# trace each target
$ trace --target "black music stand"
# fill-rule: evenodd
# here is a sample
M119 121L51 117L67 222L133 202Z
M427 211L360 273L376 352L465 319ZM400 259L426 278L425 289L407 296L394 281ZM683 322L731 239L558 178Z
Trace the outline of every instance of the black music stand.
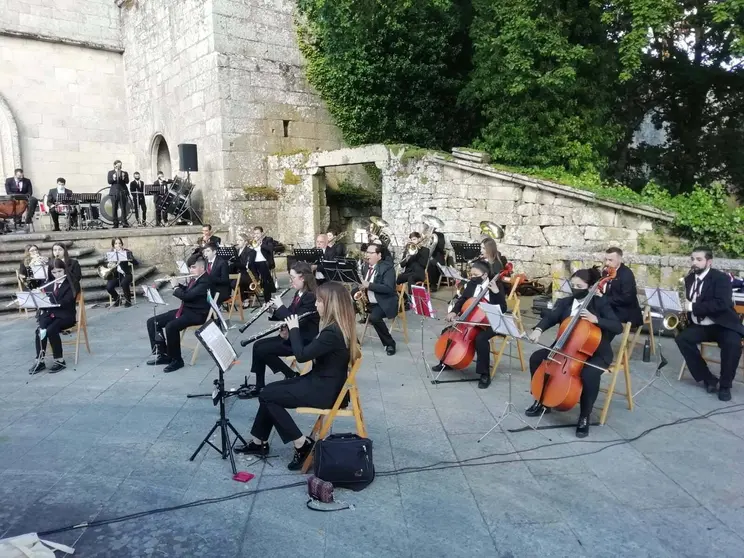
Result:
M237 249L233 246L222 246L217 248L216 255L222 258L228 262L232 263L236 261L238 257L238 253Z
M470 243L462 241L456 241L452 240L450 243L455 253L455 262L460 265L461 272L464 276L464 268L467 263L480 256L481 245L478 243Z
M144 185L144 196L159 196L158 204L153 201L155 217L145 224L149 227L156 227L158 212L163 212L167 202L168 182L162 184L156 183ZM167 212L166 214L166 222L167 220Z
M100 205L101 199L101 193L82 193L73 195L80 205L87 205L86 208L81 207L79 218L79 225L81 230L100 229L104 228L103 224L98 216L94 215L94 205ZM87 210L87 218L83 220L83 210Z
M310 249L295 249L293 254L295 261L302 261L311 264L319 264L323 255L323 250L315 248Z
M327 281L334 281L342 283L349 283L357 285L361 283L356 260L351 260L342 259L338 260L323 260L322 265L323 273Z

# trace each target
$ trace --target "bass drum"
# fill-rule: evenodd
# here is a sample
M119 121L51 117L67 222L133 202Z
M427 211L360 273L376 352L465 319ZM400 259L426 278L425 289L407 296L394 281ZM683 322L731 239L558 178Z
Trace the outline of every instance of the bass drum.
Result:
M164 202L164 208L167 212L167 213L175 216L183 214L189 206L189 195L193 186L188 182L176 177L169 189Z
M99 205L99 217L102 222L109 225L113 225L113 202L111 197L108 193L110 188L103 188L97 193L101 195L101 201ZM133 214L133 202L131 196L129 196L127 204L126 219L127 224L131 224L131 218Z

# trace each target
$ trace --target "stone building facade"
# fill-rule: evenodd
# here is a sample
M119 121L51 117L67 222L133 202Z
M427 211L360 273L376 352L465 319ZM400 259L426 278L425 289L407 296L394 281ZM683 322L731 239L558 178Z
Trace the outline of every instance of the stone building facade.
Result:
M295 39L292 0L78 0L56 0L51 7L39 0L0 0L0 49L4 79L0 80L0 135L3 175L10 175L14 166L23 166L38 190L48 190L57 176L65 176L75 192L94 192L105 186L105 174L114 159L121 158L127 171L139 170L146 181L153 180L158 169L172 176L179 168L177 144L195 142L199 151L199 172L191 175L207 219L235 227L252 220L249 202L243 201L243 186L266 185L266 154L280 152L333 149L342 142L318 96L309 88L303 76L302 61Z

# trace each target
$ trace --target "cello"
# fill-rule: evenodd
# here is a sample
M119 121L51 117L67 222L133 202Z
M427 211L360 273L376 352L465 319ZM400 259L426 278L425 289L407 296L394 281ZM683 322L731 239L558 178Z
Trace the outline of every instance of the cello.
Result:
M531 382L531 393L541 405L561 411L568 411L579 402L583 387L580 375L586 361L590 359L599 346L602 338L601 329L595 324L581 318L581 312L586 309L593 298L605 284L615 277L616 269L607 268L607 273L596 283L591 288L574 315L565 319L560 325L556 340L549 354L536 370Z
M460 370L468 367L475 357L475 339L479 332L481 325L488 326L488 320L484 311L479 308L479 304L487 294L490 286L512 273L513 264L509 261L502 271L492 279L487 282L485 287L477 297L472 297L465 301L458 322L468 322L466 323L457 323L447 328L440 336L436 342L434 349L435 356L442 363L454 369Z

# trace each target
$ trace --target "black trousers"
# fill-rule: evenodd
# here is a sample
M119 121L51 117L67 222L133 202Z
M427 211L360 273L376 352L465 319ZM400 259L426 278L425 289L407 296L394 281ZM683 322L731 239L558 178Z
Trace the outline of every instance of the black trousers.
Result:
M408 293L411 294L411 287L415 285L418 281L422 282L425 281L425 273L409 272L404 272L399 274L396 280L397 285L408 283Z
M128 196L126 192L122 190L112 192L111 196L113 209L112 210L113 226L118 228L120 219L119 216L119 209L121 209L121 219L123 227L128 227L127 214L127 208Z
M33 222L33 216L38 206L38 199L31 195L28 199L28 204L26 212L26 217L25 221L27 225ZM20 223L21 219L22 218L18 217L16 222Z
M293 354L289 341L277 336L260 339L253 344L251 372L256 375L256 389L263 389L265 386L265 370L267 365L275 373L281 372L291 374L292 370L280 357L292 356Z
M166 196L164 195L155 194L153 197L153 200L155 208L155 214L156 226L160 226L163 222L167 222L167 212L165 207L160 208L161 204L165 204Z
M476 373L480 375L490 374L490 363L491 349L490 340L497 335L492 329L488 328L489 329L482 329L476 336L475 341L476 365Z
M49 212L53 222L54 230L59 230L59 214L56 208L50 208ZM76 206L72 206L69 215L69 226L76 226L77 224L78 211Z
M41 352L46 350L47 339L52 348L54 359L63 359L63 353L60 331L73 327L76 323L74 318L67 319L53 318L47 314L39 316L39 325L36 330L35 334L36 354L38 359ZM46 329L46 337L41 341L39 337L39 329Z
M267 262L254 262L251 267L252 272L260 282L263 290L264 300L266 302L270 302L272 295L275 291L274 281L269 267Z
M146 222L146 199L143 193L133 193L132 196L133 203L136 220L140 223L140 209L142 215L141 222Z
M692 376L697 382L715 379L701 355L697 344L704 342L714 342L718 344L721 353L720 378L720 388L731 388L738 364L742 354L741 337L737 332L718 325L703 326L695 324L691 324L678 334L675 341L680 350Z
M590 364L604 368L610 365L601 358L594 356L587 361L582 370L580 375L583 385L582 392L580 398L580 416L585 417L590 416L600 388L602 371L592 366L586 364ZM537 369L550 352L546 349L541 349L534 352L530 357L530 373L532 377ZM539 399L539 394L532 394L535 399Z
M114 278L107 281L106 290L115 302L119 300L119 296L116 288L120 286L124 294L125 300L130 301L131 299L131 291L132 275L123 275L115 272L117 276Z
M430 287L433 291L437 289L439 280L442 274L437 264L440 263L444 266L444 262L443 257L441 262L433 258L429 260L427 271Z
M152 317L147 320L147 328L152 351L154 351L156 346L156 335L157 331L164 331L165 335L167 355L173 360L182 360L180 338L180 332L190 326L195 325L201 325L205 319L198 320L189 314L176 318L177 310L172 310L162 314Z
M385 347L390 346L395 347L396 344L384 320L385 314L381 307L377 304L370 303L368 307L369 324L373 326L380 340Z

